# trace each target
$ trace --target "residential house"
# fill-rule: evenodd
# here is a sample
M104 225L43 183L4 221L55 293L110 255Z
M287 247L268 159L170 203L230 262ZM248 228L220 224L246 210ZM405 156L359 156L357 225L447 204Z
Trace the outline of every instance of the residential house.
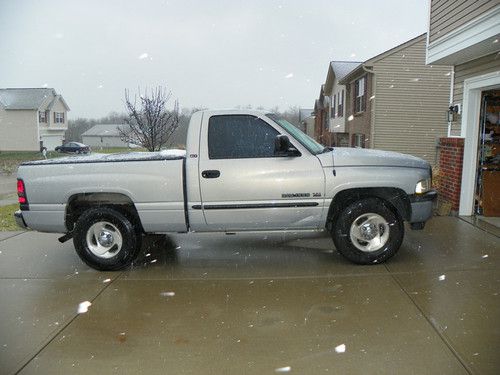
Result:
M350 146L349 135L346 131L345 103L346 99L346 89L345 85L340 84L340 81L352 71L361 64L361 62L343 61L334 61L330 62L326 80L324 87L325 96L328 96L328 101L327 119L329 132L332 133L333 139L332 145L344 147Z
M305 133L311 137L314 138L314 128L315 124L314 109L308 109L300 108L299 111L299 121L302 126L303 126L304 130Z
M452 65L453 86L449 96L449 102L441 107L441 111L448 111L449 120L447 132L440 141L441 198L449 202L454 210L461 215L470 216L477 213L486 216L500 216L500 123L500 0L466 0L459 2L451 0L431 0L429 26L427 45L427 63L434 68L443 65Z
M319 97L315 102L314 111L315 124L314 127L314 138L322 144L327 145L332 145L332 135L329 130L328 121L328 113L329 99L324 93L324 85L321 85Z
M52 151L57 146L62 144L67 126L67 113L70 109L61 95L57 94L53 88L7 88L0 90L0 151L39 151L43 146Z
M91 146L93 149L104 148L115 148L119 147L121 148L130 146L127 142L122 141L120 135L120 129L125 130L130 127L125 124L97 124L82 134L82 142L87 145Z
M380 54L362 63L338 82L342 85L346 85L346 95L345 110L347 118L346 132L349 132L350 146L381 149L411 154L427 160L432 164L436 164L438 139L447 133L446 113L442 109L447 108L451 82L451 68L447 66L426 66L426 34L423 34Z

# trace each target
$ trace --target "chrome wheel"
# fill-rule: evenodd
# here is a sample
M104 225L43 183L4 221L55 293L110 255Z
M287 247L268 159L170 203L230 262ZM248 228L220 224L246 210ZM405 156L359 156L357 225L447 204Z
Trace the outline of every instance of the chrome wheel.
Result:
M390 230L389 224L388 224L386 219L380 215L375 213L365 213L356 218L353 222L350 228L350 238L354 246L358 249L364 252L373 252L379 250L386 245L389 238Z
M86 237L87 245L90 251L95 255L101 258L110 258L116 255L121 250L123 242L122 234L114 224L106 221L95 222L88 230Z

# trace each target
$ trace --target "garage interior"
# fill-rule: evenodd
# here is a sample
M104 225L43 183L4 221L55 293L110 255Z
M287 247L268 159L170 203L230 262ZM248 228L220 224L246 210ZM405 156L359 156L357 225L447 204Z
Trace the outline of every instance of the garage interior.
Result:
M481 102L481 111L478 148L478 159L476 183L475 204L475 212L477 219L500 228L500 90L483 91Z

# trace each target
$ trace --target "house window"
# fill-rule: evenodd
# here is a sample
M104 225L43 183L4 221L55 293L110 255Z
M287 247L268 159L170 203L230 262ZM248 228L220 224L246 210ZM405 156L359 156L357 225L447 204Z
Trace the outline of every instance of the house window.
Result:
M356 148L365 148L365 138L364 134L353 134L352 146Z
M338 117L342 117L343 116L344 108L344 90L341 90L341 91L338 96L339 96L338 104L337 115Z
M54 123L65 123L64 112L54 112Z
M355 81L354 85L355 85L354 108L354 113L359 113L365 111L366 101L366 77L363 77Z
M331 109L331 118L335 118L336 116L335 109L336 105L336 101L337 99L335 94L333 97L333 101Z
M39 123L47 123L47 113L44 111L39 111Z

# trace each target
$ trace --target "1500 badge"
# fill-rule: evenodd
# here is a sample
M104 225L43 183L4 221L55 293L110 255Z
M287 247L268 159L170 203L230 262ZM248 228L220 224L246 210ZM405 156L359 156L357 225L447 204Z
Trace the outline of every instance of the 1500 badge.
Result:
M312 195L309 193L284 193L283 195L282 193L282 198L302 198L309 197ZM321 193L313 193L312 196L315 197L321 197Z

